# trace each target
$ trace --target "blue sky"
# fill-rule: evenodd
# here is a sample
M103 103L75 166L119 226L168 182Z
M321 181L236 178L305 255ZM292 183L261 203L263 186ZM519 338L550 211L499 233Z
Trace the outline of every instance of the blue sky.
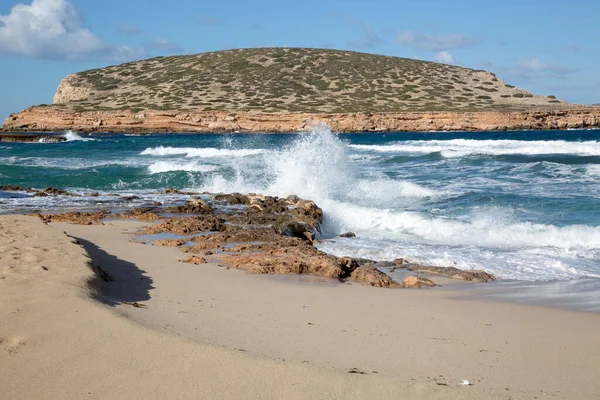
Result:
M378 0L229 1L157 0L0 0L0 120L30 105L50 102L61 79L69 73L160 55L203 52L234 48L281 46L334 48L444 62L472 68L490 70L509 83L538 94L553 95L568 101L585 104L600 103L600 23L600 0L506 0L502 1Z

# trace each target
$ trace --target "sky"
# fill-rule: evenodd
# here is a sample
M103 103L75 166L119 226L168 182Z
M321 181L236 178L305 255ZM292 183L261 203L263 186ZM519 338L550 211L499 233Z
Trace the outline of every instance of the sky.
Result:
M212 0L101 0L0 0L0 120L31 105L51 102L60 80L70 73L161 55L188 54L236 48L267 47L303 47L340 49L427 60L492 71L506 82L537 94L549 95L580 104L600 103L600 0L363 0Z

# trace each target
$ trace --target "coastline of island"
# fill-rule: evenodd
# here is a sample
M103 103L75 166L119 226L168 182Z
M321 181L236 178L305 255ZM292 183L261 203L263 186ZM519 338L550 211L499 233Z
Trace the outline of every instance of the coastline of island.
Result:
M377 132L426 132L449 131L493 131L595 129L600 128L600 109L591 107L520 111L485 111L467 112L455 111L433 112L359 113L279 113L167 111L148 110L135 113L130 111L64 111L49 107L31 107L9 116L0 130L4 132L60 132L68 130L79 132L161 133L292 133L304 131L320 122L329 125L333 131L344 133Z

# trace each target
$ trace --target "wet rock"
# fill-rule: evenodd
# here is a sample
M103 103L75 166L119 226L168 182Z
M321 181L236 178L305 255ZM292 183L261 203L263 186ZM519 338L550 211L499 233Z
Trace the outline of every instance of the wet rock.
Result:
M220 194L212 196L212 200L226 202L232 205L249 205L250 203L248 196L238 193L234 193L230 194Z
M126 196L120 197L120 199L118 200L129 202L142 199L138 196L133 195L131 196Z
M424 266L420 265L416 266L407 266L408 270L418 273L427 273L439 275L455 279L459 279L467 281L483 283L490 281L494 281L496 279L494 275L485 272L481 270L462 270L452 267L446 267Z
M106 218L111 212L104 210L94 212L71 212L59 214L29 214L33 216L37 216L42 219L43 223L58 222L64 222L73 224L86 225L102 224L102 219Z
M77 194L69 192L52 187L48 187L44 189L36 191L33 189L27 188L23 188L23 190L31 191L35 191L34 197L59 196L57 195L70 196L78 196Z
M374 268L362 268L354 259L345 257L341 258L330 255L320 251L305 241L298 238L283 238L279 241L257 245L240 246L231 250L243 252L239 254L224 255L222 261L227 265L237 268L245 269L252 273L263 274L309 274L323 277L343 280L348 279L373 286L388 287L395 287L394 283L388 276Z
M13 185L4 185L0 186L0 191L17 191L32 192L36 192L36 190L28 187L24 187Z
M187 241L184 239L160 239L162 240L158 240L154 241L153 245L155 246L159 246L176 247L184 245Z
M411 275L407 277L401 282L399 286L403 288L420 288L424 286L433 287L433 286L437 286L434 282L426 278Z
M203 242L207 241L214 242L232 243L255 242L262 242L275 241L281 238L270 228L248 227L237 227L229 225L226 225L225 230L219 233L195 237L194 242Z
M183 261L183 262L193 264L195 265L204 264L206 263L206 260L202 257L194 255L189 257L184 260Z
M193 198L185 205L179 206L166 208L164 212L175 213L185 213L206 215L209 214L213 214L214 211L210 205L205 201L199 198Z
M339 235L339 237L348 238L355 238L356 236L356 234L352 232L345 232L347 233L343 233Z
M225 229L224 219L216 217L211 215L212 216L203 216L167 219L155 225L148 226L144 228L144 234L171 233L181 235L189 235L203 232L220 231L226 230Z
M221 243L217 242L200 242L190 246L182 246L178 248L184 253L205 254L212 252L217 251Z
M72 193L62 190L52 187L48 187L40 191L48 195L53 195L55 196L60 195L73 196L77 196L76 194Z
M274 227L275 232L282 235L300 238L301 239L306 240L312 243L315 236L315 228L312 226L303 222L297 221L285 221L277 224Z
M399 287L389 276L384 273L380 271L372 264L369 265L361 266L355 269L351 272L350 278L355 281L372 286L379 287Z
M161 218L155 213L158 210L154 207L143 207L129 210L125 213L117 214L113 214L108 217L116 219L136 219L140 220L155 221Z
M402 258L397 258L393 260L393 264L398 268L405 268L404 264L405 262L406 261Z

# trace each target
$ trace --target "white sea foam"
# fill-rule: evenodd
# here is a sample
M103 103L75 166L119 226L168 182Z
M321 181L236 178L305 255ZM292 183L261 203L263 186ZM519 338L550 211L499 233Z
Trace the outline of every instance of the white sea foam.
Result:
M78 134L77 133L70 130L67 130L63 135L67 140L68 142L73 141L95 141L95 139L91 138L86 138L82 137Z
M19 157L13 156L11 157L0 157L0 165L11 165L25 167L46 167L60 169L71 170L100 167L110 165L117 165L131 167L136 167L145 166L148 164L143 160L130 158L122 159L107 159L101 160L97 159L77 158L64 158L42 157Z
M452 246L475 246L491 249L553 248L557 251L576 251L597 250L600 257L600 227L592 227L584 225L574 225L562 227L557 226L515 221L510 211L492 207L479 210L462 219L453 219L427 216L419 212L385 210L363 207L348 203L332 202L330 206L330 218L344 226L332 228L334 232L340 229L370 232L379 232L387 235L409 237L427 244L440 244Z
M162 173L166 172L175 171L200 172L210 172L219 169L213 165L201 164L195 161L189 162L165 161L160 161L152 164L148 167L148 171L152 174Z
M158 146L160 147L148 148L141 152L140 155L164 156L181 155L187 157L212 158L235 157L243 157L261 154L266 152L268 150L262 149L230 149L208 148L197 148L187 147L183 148Z
M567 141L531 141L509 140L484 140L454 139L448 140L414 141L397 142L389 145L350 145L351 148L362 151L369 151L389 153L431 153L440 152L442 156L447 158L462 157L473 155L540 155L567 154L585 156L600 156L600 142L596 141L571 142Z
M282 196L294 194L315 200L325 211L323 230L325 237L331 237L343 231L353 231L360 237L349 241L337 240L323 242L323 248L339 255L350 255L378 259L405 257L428 264L464 268L483 268L504 278L527 279L564 279L595 275L600 272L594 265L600 260L600 227L582 225L558 226L521 221L515 216L518 209L495 207L472 208L460 216L447 216L443 210L425 212L419 205L432 199L460 195L461 181L451 190L440 190L440 184L433 180L432 187L417 184L408 180L390 178L369 168L365 177L365 166L360 166L351 150L357 146L349 146L321 125L312 133L304 134L283 151L266 153L260 159L252 160L238 158L228 164L236 173L227 175L217 172L201 190L228 192L234 191L253 192ZM536 163L525 167L519 173L537 176L536 168L542 168L555 179L575 176L582 167L550 163ZM484 140L478 146L468 145L471 153L484 150L486 146L498 151L523 151L522 142L510 141L512 147L504 145L495 146ZM431 152L432 147L420 142L409 147ZM379 146L387 150L391 146ZM547 146L541 153L549 151ZM500 181L491 186L505 183Z

